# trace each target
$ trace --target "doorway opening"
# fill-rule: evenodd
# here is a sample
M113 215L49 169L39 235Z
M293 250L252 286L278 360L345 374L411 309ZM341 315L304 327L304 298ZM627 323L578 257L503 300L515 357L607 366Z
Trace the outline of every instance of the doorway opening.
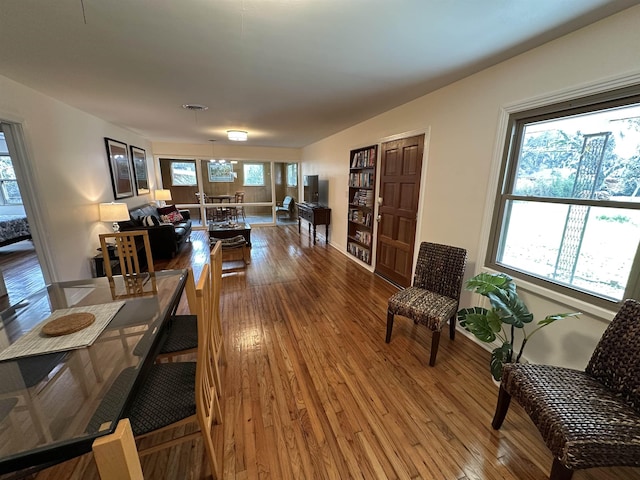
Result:
M35 223L29 218L26 198L28 189L21 187L27 183L24 177L26 169L23 156L19 153L25 151L19 130L15 124L0 122L0 305L9 305L18 301L37 290L45 286L45 279L33 238Z

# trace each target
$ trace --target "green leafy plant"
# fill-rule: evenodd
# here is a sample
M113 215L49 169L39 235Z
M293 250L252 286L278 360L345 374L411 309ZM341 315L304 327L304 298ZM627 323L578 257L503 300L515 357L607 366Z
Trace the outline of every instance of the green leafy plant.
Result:
M564 318L578 316L580 312L550 315L539 321L531 331L527 332L525 326L533 322L533 316L518 295L515 283L511 277L505 274L482 273L468 280L465 285L465 289L487 297L491 305L491 309L480 307L475 307L458 310L457 317L460 325L470 332L477 338L483 342L490 343L497 339L503 344L491 351L490 369L493 378L500 381L502 373L503 363L520 362L524 349L530 338L542 328ZM520 329L523 336L517 352L514 347L516 329ZM516 355L514 360L514 351Z

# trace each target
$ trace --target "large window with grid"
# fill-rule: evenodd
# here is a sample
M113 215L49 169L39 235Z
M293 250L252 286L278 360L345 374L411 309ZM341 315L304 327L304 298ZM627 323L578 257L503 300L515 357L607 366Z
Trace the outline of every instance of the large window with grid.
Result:
M606 306L626 298L640 298L638 245L640 238L640 87L621 90L511 115L494 214L487 262L490 267L590 302Z

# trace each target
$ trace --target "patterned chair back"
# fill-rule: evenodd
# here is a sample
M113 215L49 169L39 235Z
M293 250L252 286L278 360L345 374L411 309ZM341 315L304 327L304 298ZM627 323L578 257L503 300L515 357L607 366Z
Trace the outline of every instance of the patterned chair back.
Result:
M413 286L428 290L453 299L458 299L460 295L467 257L467 253L465 249L457 247L427 242L421 242L414 278Z
M629 298L623 304L621 308L605 331L594 351L585 372L628 401L636 411L640 412L640 303Z

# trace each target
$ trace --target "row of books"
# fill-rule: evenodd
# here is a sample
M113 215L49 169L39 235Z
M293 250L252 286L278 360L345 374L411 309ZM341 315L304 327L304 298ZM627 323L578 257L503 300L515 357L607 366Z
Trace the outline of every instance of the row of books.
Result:
M354 152L351 163L351 168L358 168L373 167L375 164L377 155L376 154L376 147L374 146L367 149Z
M372 237L371 232L366 231L356 230L354 235L354 239L360 243L365 245L367 246L371 246L371 241Z
M373 190L359 190L354 193L354 197L351 203L354 205L358 205L370 207L373 207Z
M364 225L368 227L371 227L372 213L370 212L364 212L358 209L350 209L349 211L348 218L350 221Z
M351 173L349 177L349 187L372 187L374 184L374 176L373 172L360 172L358 173Z
M369 249L358 244L353 242L349 242L347 246L348 252L361 260L366 263L370 264L371 260L370 256L371 254Z

